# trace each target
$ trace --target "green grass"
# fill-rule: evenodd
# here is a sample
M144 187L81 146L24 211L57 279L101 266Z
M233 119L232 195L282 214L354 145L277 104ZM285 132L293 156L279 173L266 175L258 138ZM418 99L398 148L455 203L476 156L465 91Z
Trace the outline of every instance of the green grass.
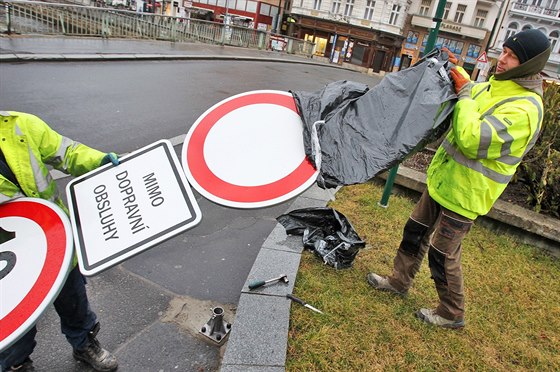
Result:
M464 241L462 259L465 285L466 327L458 331L442 329L424 324L414 317L414 312L421 307L437 306L437 296L425 261L407 297L403 298L374 290L366 283L365 276L371 271L386 275L392 268L392 261L401 238L402 229L416 202L406 197L393 195L388 209L377 207L383 187L370 184L342 188L337 194L337 200L328 205L346 215L368 246L358 254L352 268L338 271L326 265L309 250L303 253L294 293L326 313L321 315L299 306L292 306L286 371L369 371L382 370L401 371L482 370L499 371L524 370L531 371L560 371L560 262L536 248L519 243L512 237L475 225Z

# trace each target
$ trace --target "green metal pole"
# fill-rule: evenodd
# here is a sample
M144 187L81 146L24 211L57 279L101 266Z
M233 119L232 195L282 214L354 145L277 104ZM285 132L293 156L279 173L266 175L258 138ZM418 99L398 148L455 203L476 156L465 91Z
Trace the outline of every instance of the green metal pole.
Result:
M428 54L434 47L436 42L442 20L442 18L446 3L446 0L440 0L437 8L436 13L431 26L426 46L424 50L424 55ZM388 207L388 202L398 170L398 165L397 165L390 169L388 175L380 202L378 203L381 207L386 208Z
M10 35L12 34L12 8L13 10L12 5L8 4L5 4L6 13L7 29L7 34Z
M442 18L446 3L446 0L440 0L437 8L435 18L434 16L427 43L423 54L428 54L434 47L436 42L440 27L442 20Z
M396 177L399 165L397 165L392 168L389 171L388 175L382 196L380 202L378 203L381 207L386 208L388 207L388 201L393 187L394 181Z

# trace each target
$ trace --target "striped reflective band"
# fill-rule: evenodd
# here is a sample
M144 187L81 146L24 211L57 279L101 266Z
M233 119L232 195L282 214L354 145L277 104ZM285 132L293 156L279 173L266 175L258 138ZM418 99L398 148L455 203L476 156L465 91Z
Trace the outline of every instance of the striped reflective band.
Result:
M54 164L59 164L63 162L65 158L67 152L71 147L73 151L73 149L79 145L79 143L72 140L63 136L62 135L61 143L57 151L51 159L49 159L49 163ZM65 163L62 166L64 170L67 170L69 164Z
M477 157L483 159L488 157L489 148L492 142L492 131L490 125L495 129L497 134L503 141L502 147L500 153L500 158L496 159L496 160L509 165L517 165L522 160L519 157L511 156L511 146L514 140L507 130L507 128L499 119L492 115L485 117L485 121L481 122L480 145L477 153Z
M488 86L483 89L481 89L471 98L474 100L481 94L485 91L487 91L491 88L490 87L489 83L486 83L487 85Z
M37 189L41 193L47 191L53 181L52 177L47 169L42 167L29 146L28 147L28 151L30 162L31 167L33 172L34 179ZM17 124L15 130L16 134L21 136L23 134L21 130Z
M44 170L48 173L43 175L43 170L30 148L29 151L30 164L33 172L35 183L39 192L45 192L48 188L50 183L49 178L52 182L52 179L49 174L48 170Z
M512 175L504 175L484 166L482 163L476 160L470 159L467 158L446 139L445 139L442 145L448 154L458 163L470 169L479 173L495 182L503 184L507 184L511 180Z
M26 195L18 191L11 197L8 196L0 193L0 203L2 203L19 198L24 197L26 197Z
M492 141L492 131L490 127L492 125L498 136L504 141L500 153L500 158L496 160L509 165L516 165L521 162L522 158L534 145L537 139L543 115L542 108L538 101L533 97L511 97L495 104L481 116L481 120L486 120L481 122L480 143L477 158L487 158L490 145ZM496 108L505 103L515 101L521 99L525 99L534 104L537 109L539 118L537 124L537 129L535 133L532 137L525 150L522 157L511 156L511 146L514 140L508 131L508 127L492 114Z

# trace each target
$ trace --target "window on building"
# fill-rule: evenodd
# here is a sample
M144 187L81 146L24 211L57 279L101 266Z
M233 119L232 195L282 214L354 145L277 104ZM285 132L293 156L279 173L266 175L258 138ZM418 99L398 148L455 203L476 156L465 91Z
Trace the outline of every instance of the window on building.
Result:
M431 0L422 0L420 7L419 14L423 16L428 16L430 12L431 2Z
M417 44L419 36L418 32L410 31L409 31L406 39L407 43L416 44Z
M454 19L454 22L458 23L462 23L463 19L466 9L467 6L463 4L458 4Z
M546 8L550 10L552 10L557 9L558 1L559 0L547 0L545 7Z
M464 43L462 42L442 37L437 37L435 46L438 47L446 46L452 53L460 55L463 51ZM422 45L424 47L426 47L429 36L429 34L425 34L423 38Z
M346 0L346 2L344 10L344 15L347 16L351 16L353 11L354 1L356 0Z
M442 19L447 19L448 21L449 17L450 9L452 4L451 2L446 2Z
M558 41L560 37L560 33L558 31L554 31L549 34L549 39L551 43L551 49L554 53L555 52L557 43L558 45Z
M479 45L471 44L470 44L467 50L467 56L470 57L474 58L478 58L481 50L481 48Z
M246 12L256 13L257 9L257 2L255 1L247 1Z
M508 39L510 37L518 32L518 29L519 27L517 23L512 23L508 25L508 26L504 40L504 41Z
M314 2L313 9L315 10L319 10L321 9L322 1L323 0L314 0Z
M366 5L364 15L364 19L368 20L372 20L374 12L375 2L374 0L366 0Z
M453 40L447 39L444 44L448 49L454 53L455 50L457 45L457 41L455 40Z
M485 10L478 9L477 12L474 23L474 26L482 28L483 27L489 11Z
M260 14L262 15L269 16L270 12L270 10L271 6L269 4L261 3Z
M341 0L333 0L331 11L332 13L337 14L340 12Z
M528 30L532 29L531 25L525 25L524 27L523 25L522 31Z
M401 5L395 4L393 4L389 20L389 24L394 25L396 25L398 20L399 14L401 9Z
M245 11L247 0L237 0L236 2L235 9Z

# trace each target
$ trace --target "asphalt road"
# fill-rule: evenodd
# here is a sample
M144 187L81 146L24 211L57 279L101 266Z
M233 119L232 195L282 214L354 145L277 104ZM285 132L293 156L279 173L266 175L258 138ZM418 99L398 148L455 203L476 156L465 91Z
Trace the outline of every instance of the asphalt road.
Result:
M355 80L374 86L379 78L351 71L326 67L286 63L219 61L203 61L74 62L58 63L3 63L0 69L0 109L28 112L38 115L62 134L101 150L127 153L161 139L176 139L185 134L194 121L211 106L223 99L242 92L261 89L314 91L335 80ZM167 371L214 370L218 367L219 349L196 340L178 319L182 309L187 309L194 327L202 325L211 315L210 307L219 305L231 312L235 309L243 285L262 244L276 223L275 218L289 209L290 201L272 207L249 210L227 208L215 204L195 193L204 218L198 226L90 279L88 289L92 304L102 323L101 342L108 348L116 352L123 371ZM84 371L83 366L74 362L60 332L56 314L50 309L39 323L38 347L33 355L38 371ZM68 181L68 177L57 180L62 189ZM179 155L182 146L178 145L174 148Z
M51 124L53 128L70 137L101 149L121 153L131 151L162 138L170 138L186 133L191 124L208 108L223 99L242 92L261 89L314 91L335 80L352 80L374 85L379 79L355 72L327 67L280 63L220 61L141 61L137 62L107 62L3 64L1 74L0 94L4 108L35 113Z

